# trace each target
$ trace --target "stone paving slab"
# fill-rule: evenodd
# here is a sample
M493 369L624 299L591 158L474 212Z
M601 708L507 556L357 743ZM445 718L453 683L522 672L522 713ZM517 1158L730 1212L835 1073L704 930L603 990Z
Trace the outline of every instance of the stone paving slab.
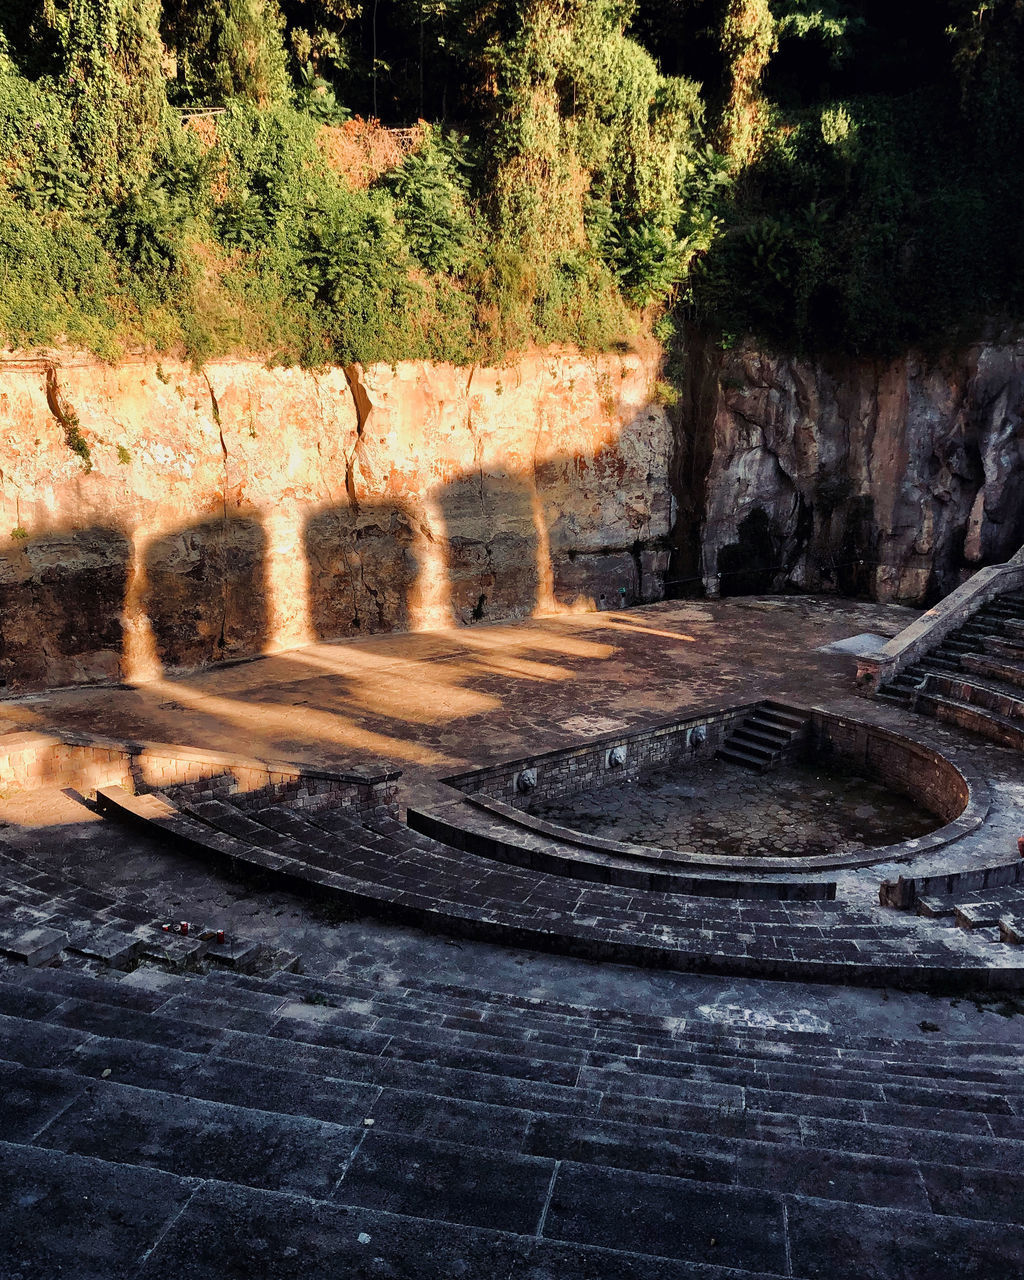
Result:
M493 1232L401 1217L360 1208L321 1203L235 1187L211 1184L201 1188L143 1268L138 1280L162 1280L171 1273L181 1280L222 1280L226 1276L262 1276L272 1264L274 1280L302 1280L329 1275L355 1280L452 1280L496 1280L509 1274L520 1244L516 1239Z
M932 1280L941 1275L959 1280L1018 1280L1024 1255L1024 1229L1002 1224L972 1224L967 1248L962 1220L925 1215L905 1215L891 1209L850 1205L836 1206L823 1201L796 1199L787 1207L792 1274L814 1280Z
M109 1163L161 1169L182 1177L194 1176L275 1190L287 1190L327 1199L341 1178L362 1135L360 1130L300 1117L286 1117L267 1112L256 1113L233 1105L163 1094L152 1088L139 1088L101 1079L90 1086L88 1098L52 1121L34 1137L34 1145L102 1159Z
M164 1231L187 1204L195 1189L194 1185L165 1173L50 1151L0 1142L0 1275L19 1280L52 1280L59 1275L81 1280L130 1280Z

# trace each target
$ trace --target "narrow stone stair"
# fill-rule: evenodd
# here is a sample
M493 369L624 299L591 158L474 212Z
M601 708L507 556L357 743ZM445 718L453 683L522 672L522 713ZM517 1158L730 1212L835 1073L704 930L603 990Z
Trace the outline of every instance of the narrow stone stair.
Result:
M807 736L809 721L807 717L779 703L768 701L761 703L732 731L716 754L719 758L741 766L762 772L774 767L784 758L794 755L798 744Z
M878 697L935 717L1015 749L1024 750L1024 592L1017 591L988 602L962 626L944 639L936 648L903 671L879 691Z

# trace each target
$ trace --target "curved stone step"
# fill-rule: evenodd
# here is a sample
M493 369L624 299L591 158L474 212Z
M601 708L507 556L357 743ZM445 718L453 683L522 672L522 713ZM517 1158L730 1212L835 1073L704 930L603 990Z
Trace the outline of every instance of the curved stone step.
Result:
M1002 745L1024 751L1024 722L1019 722L975 703L944 694L929 692L918 696L918 709L959 727L978 734Z
M907 925L866 922L833 902L792 903L783 919L745 933L736 928L746 913L756 916L761 904L733 899L686 898L598 885L586 889L570 879L504 866L435 845L422 850L385 836L367 840L363 879L301 862L227 835L181 814L155 796L134 797L117 789L104 789L100 799L105 811L153 824L193 852L201 852L235 874L264 876L351 910L364 911L439 932L643 966L820 981L847 981L877 985L897 981L914 985L963 984L986 972L986 981L1013 987L1024 983L1024 966L1001 964L994 970L987 954L926 939ZM830 937L798 913L835 908Z
M1024 694L1016 688L997 679L988 679L981 675L968 675L961 673L954 677L938 675L932 677L928 692L941 694L956 700L994 712L1003 717L1024 722Z
M1000 681L1016 687L1024 687L1024 660L1017 661L1003 657L998 658L990 654L979 654L975 653L964 657L962 664L965 671L993 680Z
M692 1036L663 1047L605 1047L582 1041L531 1065L527 1059L532 1045L509 1041L509 1052L468 1047L463 1033L433 1022L402 1039L382 1033L372 1038L343 1024L289 1017L288 1005L274 1015L255 1006L246 1011L248 1030L239 1031L239 1005L211 1005L182 989L151 1011L154 1023L183 1028L200 1018L199 1036L208 1036L218 1008L225 1028L219 1040L192 1039L189 1048L147 1047L151 1041L105 1035L73 1048L63 1067L138 1086L150 1071L155 1086L176 1093L290 1114L309 1091L296 1086L296 1074L315 1072L318 1079L353 1082L355 1115L373 1104L364 1083L380 1084L399 1062L402 1075L413 1081L420 1066L431 1087L455 1097L468 1072L478 1076L485 1092L490 1077L533 1083L519 1105L571 1113L565 1086L631 1098L654 1096L694 1102L712 1110L737 1087L757 1094L747 1103L763 1114L796 1115L822 1109L813 1100L821 1095L863 1103L882 1125L887 1122L883 1104L928 1107L947 1113L1011 1115L1022 1096L1017 1058L1006 1058L1003 1072L972 1072L962 1059L958 1069L945 1069L937 1080L931 1054L926 1069L880 1084L878 1068L832 1052L813 1065L763 1053L756 1038L728 1057L695 1048ZM143 1017L124 1017L123 1033L146 1033ZM62 1022L63 1012L57 1003L49 1014L36 1010L36 1020ZM246 1062L247 1087L231 1080ZM7 1015L9 1036L17 1037L17 1022ZM336 1108L344 1101L332 1085L331 1096ZM567 1069L559 1078L557 1062Z
M470 794L456 801L409 808L409 825L444 843L513 865L534 866L550 873L630 887L636 875L642 888L694 896L811 901L831 901L835 896L835 882L805 878L797 870L783 878L770 873L791 871L793 860L782 858L725 856L714 860L669 849L629 844L581 832L546 821L485 794ZM800 871L832 870L835 859L799 859ZM858 863L857 855L850 855L850 866ZM620 875L620 868L629 869L629 878ZM685 866L693 874L682 874ZM643 871L650 877L643 883Z

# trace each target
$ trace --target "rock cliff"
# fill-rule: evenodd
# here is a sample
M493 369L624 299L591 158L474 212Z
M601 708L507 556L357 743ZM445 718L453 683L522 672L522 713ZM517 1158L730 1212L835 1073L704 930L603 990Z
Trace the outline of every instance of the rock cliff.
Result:
M803 361L748 349L723 354L691 335L689 364L672 425L659 401L660 351L591 357L556 349L531 353L501 369L407 363L310 371L267 367L254 361L220 361L201 369L142 360L111 367L89 359L6 356L0 360L0 685L10 691L100 680L129 680L366 632L467 625L565 609L607 608L709 589L731 594L789 589L838 592L920 605L947 593L980 565L1004 560L1024 542L1024 344L979 346L945 359Z
M7 356L0 363L0 680L7 691L108 679L131 679L365 632L475 623L561 609L616 606L661 598L673 515L668 474L673 432L655 394L661 354L655 350L597 358L556 350L533 353L502 369L415 364L306 371L243 361L214 362L201 372L179 364L136 361L113 367L88 359Z
M676 528L678 566L694 565L705 586L729 594L785 589L839 592L913 604L930 603L955 587L979 566L1006 560L1024 541L1024 344L977 346L956 357L931 360L913 354L887 363L847 360L809 362L747 349L722 355L698 349L692 362L690 416L684 424L685 456L695 456L680 507L699 514Z

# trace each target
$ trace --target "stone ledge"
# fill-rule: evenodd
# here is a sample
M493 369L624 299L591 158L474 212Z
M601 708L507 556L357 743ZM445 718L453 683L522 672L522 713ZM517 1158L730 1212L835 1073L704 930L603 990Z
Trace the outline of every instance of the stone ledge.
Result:
M833 900L836 892L836 882L811 880L796 874L777 879L763 874L764 868L753 861L742 861L736 868L721 868L723 875L678 874L653 858L645 869L642 854L635 846L622 846L630 855L599 860L605 853L579 837L575 844L565 845L557 838L523 824L508 830L508 820L494 820L498 815L476 822L464 811L473 804L471 796L451 804L408 809L408 821L412 828L453 847L503 863L525 867L568 878L654 892L723 898L796 901ZM731 870L748 873L753 879L727 874ZM692 865L711 871L712 867L693 860Z
M464 793L467 803L497 819L500 828L509 826L560 844L643 863L689 866L758 875L767 872L797 874L866 867L882 863L905 861L953 843L979 827L989 812L991 797L987 782L965 762L953 760L922 740L818 707L791 707L810 720L816 750L825 750L890 783L895 780L907 794L930 803L946 821L941 828L911 840L834 857L750 859L731 855L704 856L649 846L630 844L584 833L528 814L504 796L520 773L534 769L538 781L529 798L577 792L608 781L629 782L644 767L663 765L667 760L652 757L644 748L658 738L686 744L694 727L731 724L760 703L713 711L684 721L662 722L652 727L597 736L578 747L556 750L445 778L442 785ZM620 745L631 751L630 767L610 773L605 762L605 751ZM490 853L506 861L523 861L514 857L508 839L498 841ZM573 772L571 779L543 787L545 774L567 768ZM424 794L423 804L436 813L437 800ZM705 744L696 752L688 751L686 759L709 754Z
M282 796L294 791L305 793L307 804L324 795L346 796L342 803L374 807L393 798L400 769L360 773L337 771L291 762L239 757L228 753L162 743L112 739L80 733L18 733L0 735L0 781L31 791L47 786L73 787L87 794L106 784L118 784L139 792L156 789L193 788L263 795L268 791Z

